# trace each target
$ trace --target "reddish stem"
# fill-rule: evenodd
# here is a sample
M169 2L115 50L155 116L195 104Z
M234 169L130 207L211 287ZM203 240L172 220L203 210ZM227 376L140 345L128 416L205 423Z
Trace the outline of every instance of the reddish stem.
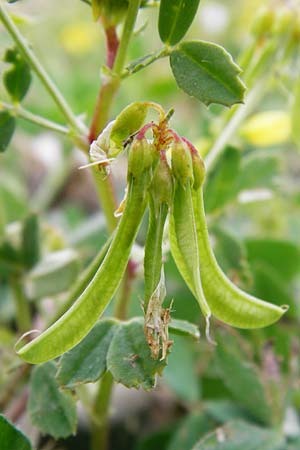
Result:
M113 66L119 45L119 40L117 35L115 26L111 26L107 28L105 28L106 42L106 47L107 51L106 56L107 57L106 62L107 65L111 70Z
M89 133L89 142L92 143L105 126L107 121L107 117L100 117L101 113L102 105L108 102L108 100L113 94L115 89L110 81L106 82L104 81L101 87L99 92ZM106 40L106 63L109 68L112 69L114 64L119 45L119 40L114 26L107 26L106 27L104 23L104 28Z

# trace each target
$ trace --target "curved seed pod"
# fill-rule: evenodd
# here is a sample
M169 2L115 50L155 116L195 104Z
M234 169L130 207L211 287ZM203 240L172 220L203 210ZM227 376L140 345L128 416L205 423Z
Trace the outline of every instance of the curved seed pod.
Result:
M171 172L163 152L162 151L160 160L155 170L150 189L150 206L149 223L146 241L144 261L145 287L144 309L145 315L145 323L144 328L147 341L151 350L151 354L154 359L158 359L160 354L160 350L162 350L162 360L166 357L167 351L170 344L168 337L168 327L169 309L164 309L162 306L166 295L165 288L162 255L162 245L164 229L167 216L172 197L173 183Z
M145 289L144 308L145 312L147 310L149 299L150 301L151 296L157 287L161 276L162 262L162 244L165 221L168 213L168 206L165 202L157 206L151 196L149 204L149 225L146 240L144 262Z
M232 326L248 329L265 327L277 321L287 311L288 306L277 306L271 303L266 302L246 293L233 284L226 276L218 265L210 245L204 210L202 188L193 191L193 201L197 230L199 253L201 263L201 278L204 292L209 304L212 314L222 321Z
M119 285L127 265L132 245L135 238L147 204L147 191L149 184L149 172L144 172L139 178L129 177L128 197L125 209L109 249L101 265L92 280L82 294L67 312L56 322L38 337L18 350L19 356L30 363L41 363L54 358L69 350L81 341L91 329L109 303Z
M191 180L188 179L184 187L181 183L176 183L173 204L170 219L170 226L169 230L171 250L173 257L178 268L190 289L197 300L204 315L208 322L211 312L202 288L200 273L200 260L198 250L198 242L195 218L193 208Z
M165 223L172 198L173 190L173 182L171 172L165 157L165 153L161 153L160 159L153 176L150 188L149 213L149 223L145 247L144 265L145 281L145 290L144 309L147 310L148 301L158 285L161 277L162 263L162 243Z

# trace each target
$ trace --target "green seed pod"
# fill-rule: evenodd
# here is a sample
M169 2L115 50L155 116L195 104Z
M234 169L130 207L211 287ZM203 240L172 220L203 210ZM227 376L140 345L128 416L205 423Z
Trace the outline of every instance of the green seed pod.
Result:
M163 203L170 205L172 200L173 190L173 181L171 171L164 154L163 154L154 172L150 188L150 191L153 198L154 203L158 206Z
M270 8L264 6L260 9L258 11L254 19L251 29L252 35L253 33L256 37L260 37L271 31L273 27L275 15L274 16L274 11Z
M145 138L140 139L134 139L131 145L129 150L128 163L128 175L131 175L136 178L140 176L143 172L149 170L156 162L158 157L158 153L155 146L152 142L150 142Z
M82 340L92 328L108 305L116 291L121 281L129 260L132 246L144 214L147 204L149 183L147 173L137 179L130 177L126 206L106 255L98 269L85 289L67 312L44 332L32 341L20 348L20 342L17 349L18 355L26 361L35 364L44 362L59 356L72 348Z
M183 185L185 185L188 179L193 180L193 168L192 157L188 147L182 140L174 143L171 147L172 172L175 178Z

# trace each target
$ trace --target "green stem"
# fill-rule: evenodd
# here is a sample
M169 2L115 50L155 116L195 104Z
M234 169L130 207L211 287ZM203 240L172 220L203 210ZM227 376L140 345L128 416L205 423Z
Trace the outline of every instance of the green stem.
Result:
M15 278L11 280L11 285L13 292L16 311L16 319L17 325L19 332L23 333L29 330L31 326L31 316L28 299L26 297L24 293L22 285L21 280Z
M126 67L122 73L122 79L126 78L131 75L138 72L143 69L150 65L156 61L170 55L170 49L166 47L164 47L144 57L132 62Z
M119 88L121 76L125 62L129 44L134 28L141 0L130 0L121 38L112 70L112 76L105 82L100 90L89 136L91 142L99 133L104 127L108 121L111 107L115 95ZM94 402L94 413L96 420L92 429L92 450L106 450L108 447L108 432L109 408L113 385L113 377L108 371L102 378L100 382L97 395ZM116 205L111 182L111 178L101 183L97 183L98 193L108 222L108 226L113 229L116 225L116 220L113 214ZM125 319L127 306L130 296L129 282L130 278L129 268L127 268L120 290L115 312L115 316ZM94 170L94 176L97 176Z
M15 116L47 129L67 136L71 134L71 130L68 128L55 122L49 120L38 115L33 114L25 109L20 105L16 105L1 101L0 102L0 108L10 112Z
M113 67L113 71L118 77L122 73L126 58L128 48L129 44L133 31L141 1L142 0L130 0L129 3L126 19L123 28L122 37L121 35L120 43L116 57Z
M112 376L110 372L106 372L101 379L96 397L94 403L93 416L97 419L92 426L92 431L91 435L92 437L91 448L94 450L102 450L107 449L108 439L109 426L108 421L108 415L111 398L112 390L114 381Z
M88 133L82 122L77 119L72 110L59 90L44 68L35 54L10 17L0 2L0 19L16 44L18 48L30 65L58 107L70 126L79 133Z

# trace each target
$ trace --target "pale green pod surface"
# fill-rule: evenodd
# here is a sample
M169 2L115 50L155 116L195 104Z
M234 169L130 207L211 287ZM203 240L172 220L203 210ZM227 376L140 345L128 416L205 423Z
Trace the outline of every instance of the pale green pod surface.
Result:
M274 323L285 313L288 308L287 306L277 306L271 303L266 302L246 293L233 284L226 276L218 265L210 245L204 210L202 188L193 192L193 200L198 239L199 253L201 264L201 278L204 292L213 315L220 320L232 326L248 329L265 327Z
M145 283L145 288L144 309L147 310L148 303L154 292L157 288L161 278L162 266L162 244L165 224L170 204L172 199L173 187L173 182L171 172L166 160L163 157L159 162L154 172L150 188L150 192L149 223L145 247L144 265Z
M146 102L134 102L126 107L121 113L117 116L111 131L110 138L110 150L108 156L116 156L123 148L124 141L131 135L140 129L145 121L149 106Z
M19 356L28 362L36 364L55 358L69 350L77 344L86 336L110 302L119 285L127 265L132 245L135 238L147 204L147 190L149 183L149 175L146 171L140 178L136 179L132 177L129 181L128 197L125 209L109 249L100 267L82 294L66 313L48 329L35 339L18 350Z
M168 206L165 202L157 206L154 203L153 198L150 199L149 218L149 223L145 248L144 265L145 287L144 310L147 310L148 303L152 295L159 283L161 275L162 263L162 244L165 221L168 213Z
M185 186L177 182L175 188L174 197L170 220L170 230L169 230L171 246L171 251L178 268L198 302L203 313L206 318L210 318L210 309L205 297L202 287L200 275L201 268L198 247L198 242L195 218L194 214L192 198L192 180L188 180Z

